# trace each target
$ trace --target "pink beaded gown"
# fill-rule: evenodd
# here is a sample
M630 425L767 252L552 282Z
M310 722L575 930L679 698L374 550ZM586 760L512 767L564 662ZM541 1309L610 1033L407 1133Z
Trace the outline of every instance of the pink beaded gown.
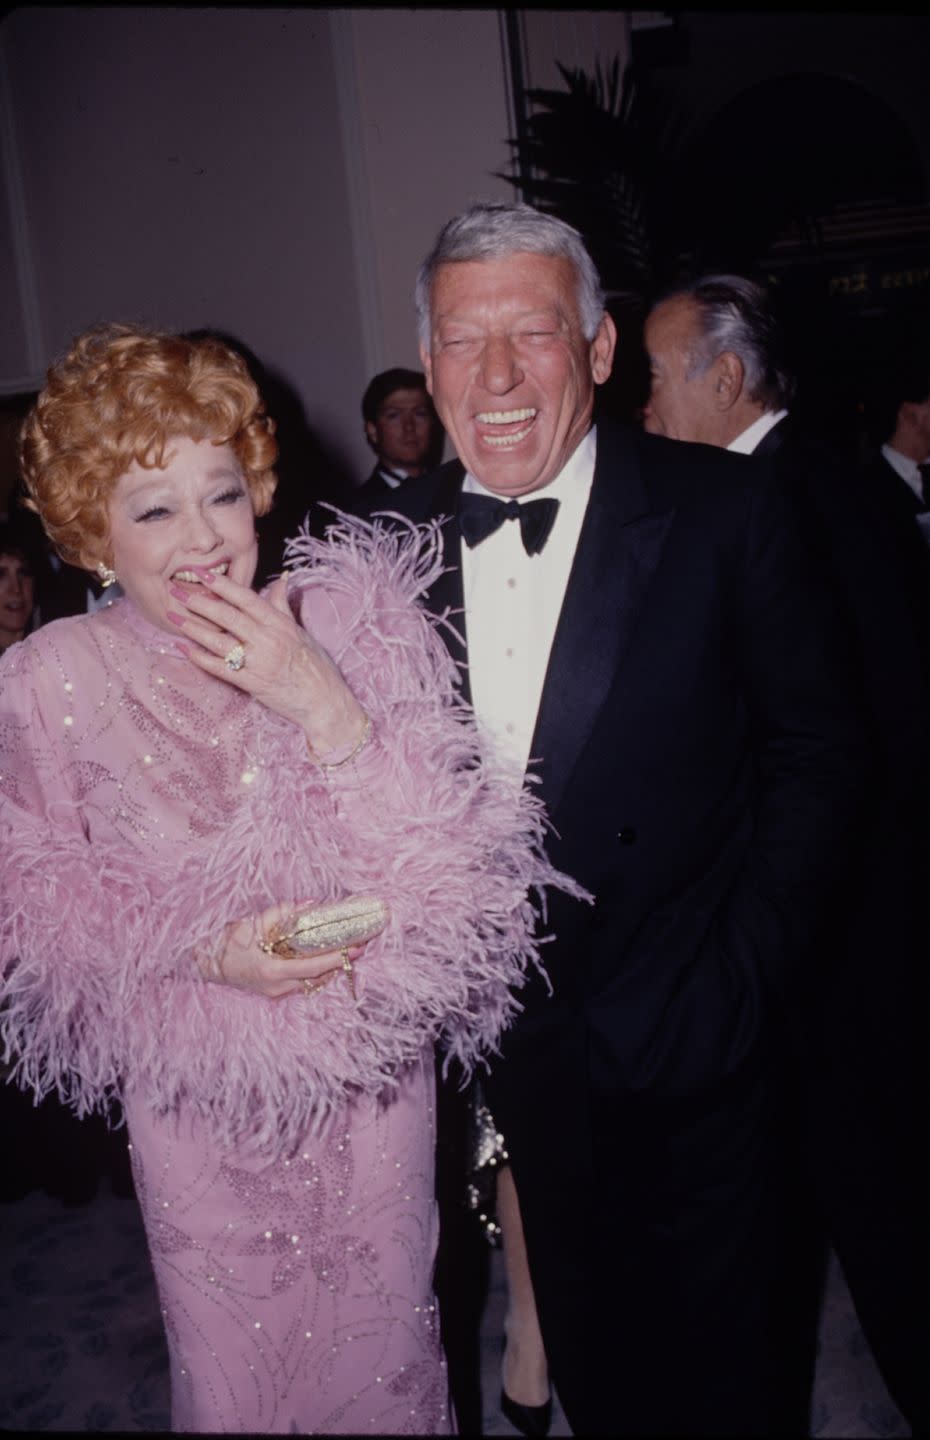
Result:
M568 885L543 859L540 808L479 753L474 726L455 698L451 661L433 625L413 604L440 565L436 531L389 537L347 520L323 543L304 537L294 546L289 594L295 612L332 654L373 721L373 739L353 762L325 772L309 756L302 733L231 686L203 674L126 599L90 616L54 622L7 652L0 666L0 924L4 1049L17 1081L41 1095L54 1088L82 1113L121 1099L129 1128L135 1179L160 1295L171 1363L172 1425L177 1430L442 1435L452 1424L431 1283L435 1250L433 1044L439 1040L469 1068L493 1046L518 1004L513 993L537 958L532 895L548 884ZM317 993L274 1000L203 980L196 958L230 922L281 901L325 900L352 894L377 894L389 903L390 923L356 965L357 995L342 976Z

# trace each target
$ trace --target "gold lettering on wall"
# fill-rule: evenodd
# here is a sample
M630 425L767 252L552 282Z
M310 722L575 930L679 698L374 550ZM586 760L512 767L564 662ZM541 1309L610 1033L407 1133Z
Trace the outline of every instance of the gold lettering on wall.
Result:
M930 284L930 266L924 266L900 270L883 272L880 278L880 288L888 289L918 288Z

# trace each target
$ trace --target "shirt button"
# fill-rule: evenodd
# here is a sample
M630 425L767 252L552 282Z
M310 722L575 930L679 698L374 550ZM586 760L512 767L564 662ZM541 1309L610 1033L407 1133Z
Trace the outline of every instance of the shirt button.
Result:
M515 727L513 723L507 723L505 729L506 729L506 733L512 735L515 731Z
M636 842L636 831L631 827L625 827L617 833L617 838L621 844L630 845Z
M515 577L510 577L507 581L507 586L512 589L515 588L517 583Z
M512 648L508 647L505 651L505 656L512 659L514 652Z

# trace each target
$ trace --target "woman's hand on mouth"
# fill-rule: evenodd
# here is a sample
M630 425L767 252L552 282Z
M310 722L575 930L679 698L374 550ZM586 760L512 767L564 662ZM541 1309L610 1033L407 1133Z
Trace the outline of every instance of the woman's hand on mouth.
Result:
M250 694L269 709L303 728L313 754L324 757L327 753L349 749L364 736L366 716L328 653L296 622L287 600L287 576L278 577L264 597L224 575L202 570L202 585L170 585L170 592L180 611L168 613L184 639L184 647L191 660L200 668Z

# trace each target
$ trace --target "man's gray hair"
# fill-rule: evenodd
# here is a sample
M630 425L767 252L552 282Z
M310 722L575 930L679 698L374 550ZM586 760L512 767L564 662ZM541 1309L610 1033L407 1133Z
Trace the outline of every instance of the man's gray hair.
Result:
M415 293L419 340L428 349L430 338L430 307L432 287L438 268L449 263L506 258L521 251L566 258L576 271L578 308L585 337L592 341L604 315L604 294L599 275L578 231L567 223L525 204L492 202L476 204L446 223L418 272Z
M744 367L746 390L750 399L771 409L787 408L794 396L795 382L785 362L781 329L765 286L739 275L717 274L703 277L674 291L673 296L693 299L698 311L698 332L688 351L686 379L691 379L706 372L720 354L728 351L737 355Z

